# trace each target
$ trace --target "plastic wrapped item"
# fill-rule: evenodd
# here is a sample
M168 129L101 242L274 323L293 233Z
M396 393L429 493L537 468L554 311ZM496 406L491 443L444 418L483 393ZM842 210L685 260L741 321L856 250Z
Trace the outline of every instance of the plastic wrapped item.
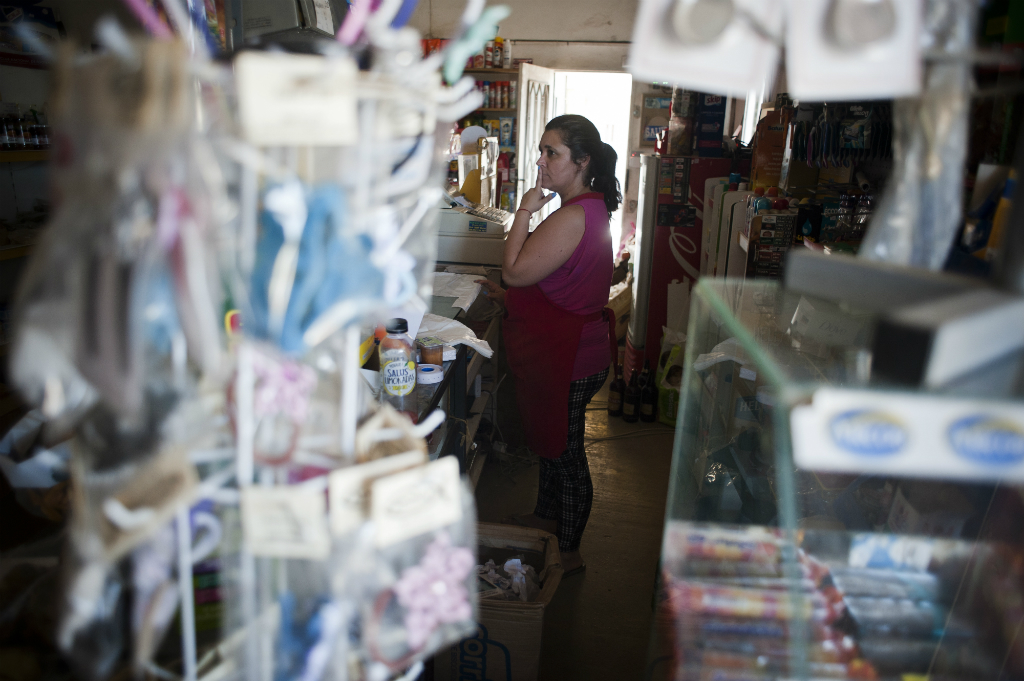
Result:
M505 572L512 575L512 582L511 587L512 591L518 595L520 600L526 602L534 599L539 589L537 583L535 571L530 565L523 566L521 559L511 559L505 563L504 568Z
M191 98L182 46L177 42L125 43L132 56L111 52L92 60L74 61L70 47L63 51L56 67L53 117L58 134L70 150L53 169L54 188L60 197L43 241L35 251L23 279L16 307L18 330L11 359L12 378L29 402L39 406L47 418L77 419L98 397L121 418L142 419L149 382L175 384L180 391L189 385L188 358L200 372L216 372L221 357L218 289L214 254L213 206L220 190L207 182L209 174L196 170L199 152L192 129Z
M295 179L266 190L263 201L262 223L251 287L252 323L246 331L254 336L271 340L290 354L300 354L314 344L306 334L313 328L316 341L326 338L325 328L343 325L376 308L402 306L417 290L411 271L416 262L408 254L396 253L387 261L382 260L381 251L387 244L357 233L351 227L345 192L339 186L325 185L309 192ZM330 322L324 317L330 310L336 321ZM351 310L345 313L337 307L343 303Z
M358 450L376 458L362 464L333 471L328 482L332 510L329 518L315 479L296 485L250 488L243 493L244 550L238 563L224 571L228 620L239 622L244 640L237 653L247 678L387 678L473 631L476 607L475 576L475 518L472 496L458 477L458 462L449 457L425 466L422 452L383 453L362 438ZM378 434L397 427L385 418L362 428ZM246 560L251 560L255 589L245 591ZM413 443L398 437L379 441L392 448L408 447Z
M660 355L655 377L659 397L658 410L658 420L666 425L675 426L679 403L680 387L684 367L686 334L663 326L663 332Z
M493 351L487 342L478 338L472 330L460 322L431 314L425 314L422 322L417 333L417 337L429 337L437 339L450 346L461 344L467 345L485 357L489 358L493 355Z
M61 443L48 448L45 444L45 423L41 413L33 409L21 419L0 439L0 468L12 489L19 504L32 514L56 522L64 519L69 508L68 493L69 461L70 453L66 443Z
M959 230L962 217L963 169L966 158L971 77L971 65L964 56L973 46L977 8L972 0L929 0L925 5L923 46L937 55L948 55L928 65L924 75L924 88L919 98L897 100L894 105L894 170L857 255L868 259L935 270L943 267Z

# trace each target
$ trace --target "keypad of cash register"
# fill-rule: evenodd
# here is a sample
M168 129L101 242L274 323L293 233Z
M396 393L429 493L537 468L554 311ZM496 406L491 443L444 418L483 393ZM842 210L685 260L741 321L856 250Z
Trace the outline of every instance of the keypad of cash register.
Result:
M507 211L497 208L485 206L475 206L467 211L470 214L503 225L505 225L512 220L513 214Z

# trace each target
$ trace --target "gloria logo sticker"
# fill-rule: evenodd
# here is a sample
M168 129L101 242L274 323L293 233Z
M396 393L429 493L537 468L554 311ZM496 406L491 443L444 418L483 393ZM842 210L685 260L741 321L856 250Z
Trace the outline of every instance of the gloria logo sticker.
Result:
M885 456L894 454L906 445L908 438L907 430L898 419L882 412L869 410L852 410L840 414L833 418L829 426L831 437L838 447L854 454L869 456Z
M983 464L1006 465L1018 463L1024 460L1024 429L1012 421L984 415L976 415L955 421L948 430L948 440L954 451L961 457Z

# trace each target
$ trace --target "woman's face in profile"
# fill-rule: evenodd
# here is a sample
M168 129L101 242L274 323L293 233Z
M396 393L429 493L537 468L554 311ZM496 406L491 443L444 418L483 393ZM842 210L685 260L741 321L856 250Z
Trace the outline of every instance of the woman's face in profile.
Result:
M538 167L543 169L542 188L557 192L571 187L577 177L581 175L586 167L585 163L578 165L573 163L570 150L562 143L561 134L557 131L546 131L540 141L540 157L537 163Z

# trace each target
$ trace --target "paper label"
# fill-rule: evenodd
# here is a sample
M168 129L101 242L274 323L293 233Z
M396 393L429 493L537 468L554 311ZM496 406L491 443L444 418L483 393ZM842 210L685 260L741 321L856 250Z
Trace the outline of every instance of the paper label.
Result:
M278 487L249 487L242 490L241 504L244 538L251 552L258 556L322 560L327 558L330 552L330 539L327 526L325 497L323 493L301 486L282 486Z
M241 124L247 140L256 145L315 145L324 146L353 144L357 141L356 90L357 69L354 61L348 58L245 51L235 59L235 67Z
M458 460L451 456L446 456L424 466L378 479L371 484L371 517L376 527L375 542L382 548L455 523L462 519L461 494L461 483Z
M855 344L862 333L865 323L865 319L850 316L836 307L823 303L811 304L807 298L801 297L793 316L791 332L795 338L812 340L830 345L846 346Z
M416 385L416 366L404 350L389 350L382 353L382 364L381 371L383 387L386 393L396 396L404 396L410 394Z
M790 413L794 458L798 466L808 470L989 481L1024 482L1024 406L1014 403L940 397L922 394L822 388L815 392L812 404L795 406Z
M313 0L316 18L316 28L332 35L335 35L332 13L329 0Z
M856 534L852 537L848 560L850 568L859 568L925 571L930 563L936 541L919 537L906 537L882 534L865 534Z
M355 529L363 522L369 518L369 486L374 479L426 463L427 458L423 452L411 451L358 465L333 471L329 477L330 529L336 535L345 534Z

